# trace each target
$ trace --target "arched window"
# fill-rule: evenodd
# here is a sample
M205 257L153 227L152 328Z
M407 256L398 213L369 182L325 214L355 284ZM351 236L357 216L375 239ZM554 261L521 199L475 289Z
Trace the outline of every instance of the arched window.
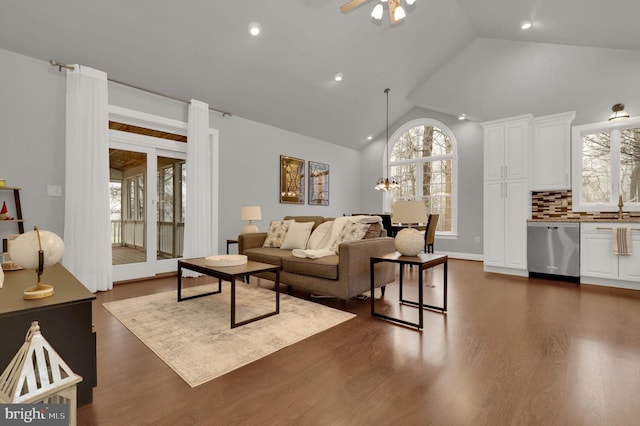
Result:
M401 200L423 200L429 213L439 214L437 230L439 233L456 234L457 180L457 162L456 143L453 134L444 124L432 119L418 119L407 123L396 131L390 139L390 176L395 178L399 184L400 188L387 194L388 212L393 202Z

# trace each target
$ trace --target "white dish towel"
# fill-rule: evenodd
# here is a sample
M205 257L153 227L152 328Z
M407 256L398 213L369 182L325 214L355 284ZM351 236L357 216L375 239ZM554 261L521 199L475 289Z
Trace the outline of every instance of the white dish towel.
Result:
M627 228L619 227L621 228L613 228L613 255L632 255L632 250L631 229Z

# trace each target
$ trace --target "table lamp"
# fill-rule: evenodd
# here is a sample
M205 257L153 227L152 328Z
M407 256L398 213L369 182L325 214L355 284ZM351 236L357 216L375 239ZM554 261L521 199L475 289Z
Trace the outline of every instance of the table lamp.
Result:
M250 222L243 226L240 232L242 234L251 233L255 233L259 232L258 227L251 221L256 220L261 220L261 210L260 206L241 206L241 220L247 220Z
M424 236L417 228L411 228L411 224L426 223L428 219L427 212L423 201L400 201L393 204L392 209L394 223L401 223L406 224L410 227L401 230L395 237L394 244L397 251L406 256L415 256L422 251L424 244Z
M24 290L24 299L37 299L50 296L54 294L53 286L41 282L41 276L45 268L53 265L59 262L63 255L64 251L64 244L61 238L52 232L46 231L40 231L36 225L33 231L22 234L17 237L9 247L9 254L13 262L26 269L34 269L37 274L37 284Z

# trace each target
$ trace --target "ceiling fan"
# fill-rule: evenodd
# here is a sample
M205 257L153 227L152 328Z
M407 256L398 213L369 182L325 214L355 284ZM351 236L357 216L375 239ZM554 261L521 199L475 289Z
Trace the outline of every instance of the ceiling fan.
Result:
M377 20L381 20L384 10L383 3L388 3L390 24L392 25L404 19L406 13L399 0L380 0L380 3L377 4L372 11L371 16ZM346 13L366 2L370 0L352 0L340 7L341 11ZM416 0L405 0L408 5L413 5Z

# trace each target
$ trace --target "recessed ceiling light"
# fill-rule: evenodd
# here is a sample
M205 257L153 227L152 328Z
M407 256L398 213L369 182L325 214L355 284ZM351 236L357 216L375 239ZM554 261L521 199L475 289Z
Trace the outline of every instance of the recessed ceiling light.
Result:
M336 82L339 82L343 80L343 73L336 73L333 78Z
M461 121L466 119L466 115L464 114L462 114L458 116L458 120L462 120Z
M374 139L373 138L373 137L374 136L370 135L365 139L370 140Z
M524 30L530 29L532 27L532 23L530 21L526 21L521 24L521 29Z
M255 22L252 22L248 27L248 31L252 36L256 36L260 34L261 30L261 25Z

